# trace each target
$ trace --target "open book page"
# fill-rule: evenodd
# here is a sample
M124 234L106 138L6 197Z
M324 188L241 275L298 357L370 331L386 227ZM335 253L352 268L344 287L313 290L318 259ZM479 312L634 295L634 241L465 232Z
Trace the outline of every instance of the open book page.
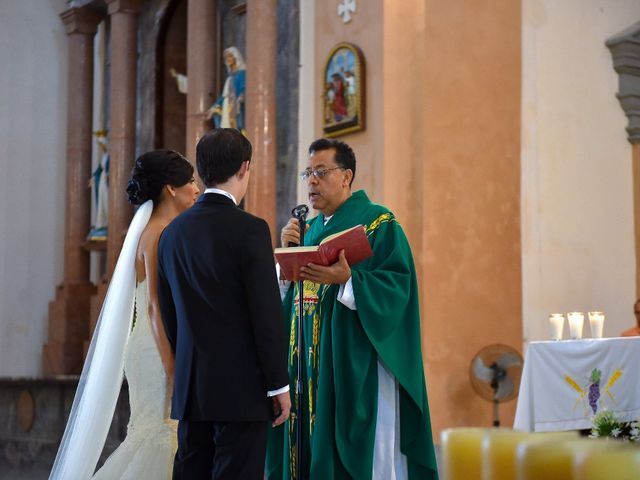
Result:
M361 225L357 225L355 226L350 228L336 233L328 236L321 241L320 244L321 245L330 241L349 232L360 228L365 228Z

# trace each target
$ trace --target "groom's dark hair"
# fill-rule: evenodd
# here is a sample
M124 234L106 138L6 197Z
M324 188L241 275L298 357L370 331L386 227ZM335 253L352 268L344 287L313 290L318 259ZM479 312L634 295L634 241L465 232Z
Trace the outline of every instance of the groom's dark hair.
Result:
M212 187L225 182L238 172L243 162L252 160L252 147L250 142L239 130L230 128L219 128L206 133L199 141L196 148L196 162L198 173L206 187Z

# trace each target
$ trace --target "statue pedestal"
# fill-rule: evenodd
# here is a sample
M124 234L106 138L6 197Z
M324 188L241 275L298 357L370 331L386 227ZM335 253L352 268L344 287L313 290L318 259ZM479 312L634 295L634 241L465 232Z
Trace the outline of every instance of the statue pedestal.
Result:
M60 285L56 290L55 299L49 303L48 340L43 349L43 372L45 376L69 374L79 374L82 368L83 360L84 343L89 336L89 325L90 299L97 289L91 283L75 285Z

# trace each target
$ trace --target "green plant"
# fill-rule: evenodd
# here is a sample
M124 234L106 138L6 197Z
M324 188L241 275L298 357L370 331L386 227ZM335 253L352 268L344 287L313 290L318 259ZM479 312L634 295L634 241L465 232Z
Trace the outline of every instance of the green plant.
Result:
M623 440L636 442L640 441L640 423L637 421L625 422L618 419L613 411L605 409L593 416L592 421L592 427L590 437L594 438L603 437L609 437Z

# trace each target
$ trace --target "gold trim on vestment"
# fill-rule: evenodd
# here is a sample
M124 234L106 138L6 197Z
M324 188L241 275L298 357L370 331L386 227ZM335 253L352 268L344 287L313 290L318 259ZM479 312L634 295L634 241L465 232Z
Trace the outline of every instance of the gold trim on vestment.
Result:
M388 212L381 215L377 218L366 228L366 232L367 236L368 236L380 227L381 224L389 222L394 222L398 223L396 219L392 213Z

